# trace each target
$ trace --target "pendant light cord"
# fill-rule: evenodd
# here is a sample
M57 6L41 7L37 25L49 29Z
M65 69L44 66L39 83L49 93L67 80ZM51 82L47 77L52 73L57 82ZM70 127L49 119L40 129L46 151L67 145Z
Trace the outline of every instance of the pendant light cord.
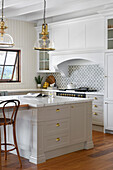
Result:
M4 0L2 0L2 19L1 19L3 22L3 12L4 4Z
M46 11L46 0L44 0L44 14L43 18L44 22L44 25L46 25L45 17Z

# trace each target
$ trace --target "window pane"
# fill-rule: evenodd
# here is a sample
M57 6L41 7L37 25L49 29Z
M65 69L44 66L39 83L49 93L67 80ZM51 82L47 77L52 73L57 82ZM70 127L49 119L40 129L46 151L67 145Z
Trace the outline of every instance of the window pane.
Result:
M14 65L15 63L16 56L16 52L7 52L7 56L5 65Z
M13 69L15 67L11 66L5 66L3 75L3 79L9 79L9 81L12 77Z
M4 65L4 63L6 52L2 51L0 51L0 65Z
M0 66L0 80L1 78L3 68L3 66Z
M16 66L14 72L13 81L18 81L18 70L19 72L18 65L18 60L17 58Z

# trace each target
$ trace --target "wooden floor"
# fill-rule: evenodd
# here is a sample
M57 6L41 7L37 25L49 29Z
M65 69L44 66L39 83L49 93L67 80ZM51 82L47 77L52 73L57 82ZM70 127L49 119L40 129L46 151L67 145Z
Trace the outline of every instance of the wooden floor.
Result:
M103 133L94 131L93 134L94 148L89 150L78 151L73 153L62 156L55 158L49 160L45 163L40 164L37 166L28 162L28 160L24 159L22 159L22 162L23 166L22 170L64 170L113 170L113 135ZM17 156L10 154L8 154L8 159L9 160L5 161L4 160L3 154L2 157L2 169L5 170L20 170L18 161Z

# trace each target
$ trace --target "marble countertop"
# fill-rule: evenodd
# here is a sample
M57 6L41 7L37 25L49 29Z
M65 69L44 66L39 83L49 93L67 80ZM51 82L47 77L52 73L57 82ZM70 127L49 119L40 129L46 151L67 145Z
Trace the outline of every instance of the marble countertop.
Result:
M97 92L76 92L72 90L71 92L71 90L65 91L57 90L43 89L16 89L14 90L0 90L0 92L4 92L7 91L9 94L13 92L15 93L16 92L28 92L32 91L37 92L35 91L40 92L38 91L44 92L49 91L58 92L62 92L75 93L86 94L86 95L90 94L94 95L92 94L99 95L104 95L104 92L99 92L101 91Z
M76 103L80 103L93 101L93 99L85 98L79 98L67 97L63 98L65 97L56 96L55 98L49 97L30 97L23 95L15 95L13 96L2 96L0 97L0 101L13 99L17 99L20 100L20 104L23 105L29 105L31 107L42 107L46 106L59 105L67 104Z

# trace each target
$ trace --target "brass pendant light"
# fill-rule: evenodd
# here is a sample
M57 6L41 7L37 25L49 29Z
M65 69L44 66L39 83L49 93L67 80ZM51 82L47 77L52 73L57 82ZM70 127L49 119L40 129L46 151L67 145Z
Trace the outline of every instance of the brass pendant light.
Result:
M14 46L13 38L8 34L5 33L5 30L8 28L5 24L3 15L4 5L4 0L2 0L2 15L0 23L0 48L10 48Z
M46 0L44 0L44 15L43 19L44 23L42 25L42 32L40 34L40 38L36 43L34 47L34 50L45 51L51 51L55 50L53 47L53 42L51 41L50 43L49 37L48 26L45 20L46 6Z

